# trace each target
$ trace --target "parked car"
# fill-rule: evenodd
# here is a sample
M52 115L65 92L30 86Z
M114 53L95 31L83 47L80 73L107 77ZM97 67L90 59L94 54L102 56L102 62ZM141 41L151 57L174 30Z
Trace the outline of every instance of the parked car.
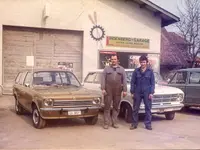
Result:
M13 94L15 98L15 110L18 115L22 114L26 111L32 113L32 121L35 128L41 128L45 127L46 120L51 119L79 118L84 118L86 123L92 125L97 123L101 100L101 95L85 88L81 86L81 84L73 73L69 71L60 70L56 69L40 69L36 70L28 70L20 72L17 76L13 88Z
M184 98L184 94L180 89L163 85L158 84L160 83L164 84L163 83L162 79L159 74L155 72L155 74L154 72L156 84L157 83L155 87L155 93L152 100L152 113L155 114L165 114L166 119L169 120L173 120L175 116L175 112L180 110L183 106L182 102ZM131 122L132 118L132 113L133 101L131 97L130 88L130 84L132 73L135 69L125 69L125 71L127 75L128 89L128 93L126 97L121 99L120 107L120 111L119 115L123 117L124 117L127 122ZM103 70L95 70L89 72L84 80L84 81L83 85L88 89L92 89L98 91L100 95L101 94L100 83L101 77ZM141 114L145 113L145 110L144 103L142 102L139 113ZM104 105L103 100L102 99L102 103L101 105L103 109Z
M183 103L185 108L188 108L192 106L196 107L200 107L200 68L189 68L187 69L181 69L176 71L174 75L169 81L168 85L174 87L181 89L184 93L185 95Z

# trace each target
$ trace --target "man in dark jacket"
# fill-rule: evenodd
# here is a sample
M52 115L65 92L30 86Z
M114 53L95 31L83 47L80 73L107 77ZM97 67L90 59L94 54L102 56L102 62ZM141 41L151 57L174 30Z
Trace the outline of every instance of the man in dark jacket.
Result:
M126 96L127 88L127 81L125 71L123 67L119 65L118 64L118 59L116 55L112 55L114 56L111 56L111 65L104 68L101 84L102 94L103 92L104 98L104 129L109 129L110 117L111 104L113 104L112 115L112 125L114 128L118 128L117 121L117 119L119 111L119 106L121 99L121 95L123 91L123 96Z
M147 67L148 59L145 55L142 55L139 59L141 67L138 68L133 72L131 82L131 87L130 91L134 99L133 106L133 121L131 126L130 129L136 129L138 124L138 114L140 107L141 101L143 100L145 107L145 121L144 121L146 129L151 130L152 130L151 121L152 116L151 112L152 102L152 98L154 93L155 87L155 79L153 71L149 68Z

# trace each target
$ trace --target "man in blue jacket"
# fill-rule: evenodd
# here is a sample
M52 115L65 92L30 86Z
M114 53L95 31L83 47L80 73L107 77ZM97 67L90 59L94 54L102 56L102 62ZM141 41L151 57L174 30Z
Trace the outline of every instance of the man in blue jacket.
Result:
M134 99L133 106L133 121L130 128L132 130L137 128L138 122L138 114L140 107L141 101L143 100L145 107L145 121L144 121L146 129L151 130L152 130L151 121L152 116L151 112L152 102L152 98L154 93L155 85L155 79L154 75L153 70L148 67L148 58L144 55L142 55L139 59L140 64L141 66L134 71L132 75L131 83L131 87L130 91Z

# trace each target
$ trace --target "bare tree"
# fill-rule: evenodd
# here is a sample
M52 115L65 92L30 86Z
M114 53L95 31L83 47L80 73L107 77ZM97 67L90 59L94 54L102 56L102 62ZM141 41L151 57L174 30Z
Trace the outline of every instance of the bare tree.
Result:
M178 7L180 18L180 22L177 23L176 26L178 28L179 32L185 39L187 41L191 44L190 45L188 49L188 54L191 56L192 60L190 61L194 61L197 51L200 51L200 0L182 0L182 5Z

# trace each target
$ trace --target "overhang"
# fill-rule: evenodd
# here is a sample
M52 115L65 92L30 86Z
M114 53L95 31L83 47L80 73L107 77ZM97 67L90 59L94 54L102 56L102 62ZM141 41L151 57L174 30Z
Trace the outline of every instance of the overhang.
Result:
M169 25L180 21L180 18L177 16L164 9L159 6L148 0L134 0L135 2L139 4L140 8L145 8L153 12L155 16L160 16L161 18L161 27L164 27Z

